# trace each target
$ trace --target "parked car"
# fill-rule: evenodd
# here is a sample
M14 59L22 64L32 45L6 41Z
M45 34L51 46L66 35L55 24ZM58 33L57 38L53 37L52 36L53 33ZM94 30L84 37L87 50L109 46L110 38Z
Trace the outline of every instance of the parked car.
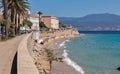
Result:
M19 30L20 35L21 34L25 34L25 30Z

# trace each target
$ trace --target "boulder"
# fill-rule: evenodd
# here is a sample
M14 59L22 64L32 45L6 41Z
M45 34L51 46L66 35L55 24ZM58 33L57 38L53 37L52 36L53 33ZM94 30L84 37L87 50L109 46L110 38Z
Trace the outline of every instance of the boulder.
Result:
M119 67L116 69L120 71L120 67Z

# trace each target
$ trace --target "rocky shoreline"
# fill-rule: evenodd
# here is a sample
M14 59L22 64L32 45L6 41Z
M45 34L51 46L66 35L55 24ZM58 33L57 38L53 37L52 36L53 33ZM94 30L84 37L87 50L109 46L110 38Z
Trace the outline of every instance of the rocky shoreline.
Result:
M40 74L49 74L50 72L50 68L49 61L46 59L48 59L47 54L41 45L35 42L34 41L31 37L29 37L28 42L28 46L29 52L31 56L33 59L34 63L38 70Z

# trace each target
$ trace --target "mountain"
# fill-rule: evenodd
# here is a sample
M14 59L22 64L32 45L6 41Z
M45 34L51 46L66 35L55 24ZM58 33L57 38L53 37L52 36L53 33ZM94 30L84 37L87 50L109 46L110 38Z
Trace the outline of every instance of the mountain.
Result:
M65 24L69 24L73 25L73 26L78 28L80 30L120 30L120 16L118 15L106 13L102 14L92 14L82 17L76 17L78 18L72 17L59 17L60 22L64 23Z

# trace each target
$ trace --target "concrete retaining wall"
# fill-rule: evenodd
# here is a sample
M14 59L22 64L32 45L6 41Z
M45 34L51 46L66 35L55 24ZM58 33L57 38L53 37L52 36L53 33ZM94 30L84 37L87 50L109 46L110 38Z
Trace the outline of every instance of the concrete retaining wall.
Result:
M16 74L39 74L39 73L34 63L32 58L29 54L27 47L27 40L31 34L27 34L23 40L21 42L18 48L17 62L17 71L18 73Z

